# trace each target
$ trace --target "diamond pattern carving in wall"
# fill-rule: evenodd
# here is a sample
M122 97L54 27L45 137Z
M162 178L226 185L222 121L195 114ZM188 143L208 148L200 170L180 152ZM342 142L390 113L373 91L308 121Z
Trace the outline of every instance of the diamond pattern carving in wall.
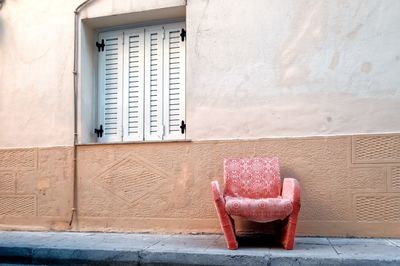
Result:
M156 166L149 163L138 158L134 158L130 157L124 159L110 167L106 170L96 179L96 183L102 186L108 190L113 194L128 202L134 202L143 197L150 192L157 193L158 187L162 185L168 177L166 173L161 170Z

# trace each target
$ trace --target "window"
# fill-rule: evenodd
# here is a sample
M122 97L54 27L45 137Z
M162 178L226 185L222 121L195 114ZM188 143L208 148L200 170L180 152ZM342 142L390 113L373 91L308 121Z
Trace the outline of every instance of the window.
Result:
M98 68L98 93L99 97L98 108L98 124L103 129L102 136L97 135L99 142L139 141L185 139L185 23L172 23L163 25L145 27L99 33L98 44L99 49Z

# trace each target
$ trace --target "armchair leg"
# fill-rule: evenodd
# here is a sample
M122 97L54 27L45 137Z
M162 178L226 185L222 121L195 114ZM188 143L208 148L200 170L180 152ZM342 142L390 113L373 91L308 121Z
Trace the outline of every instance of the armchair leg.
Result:
M219 186L217 181L212 181L211 184L214 202L216 210L218 215L221 228L224 234L228 249L236 249L238 248L238 244L236 240L235 232L234 223L233 219L229 216L225 209L225 202L219 189Z
M288 217L287 221L282 230L281 236L281 240L280 241L284 248L284 249L288 250L292 250L294 247L294 243L296 231L298 212L294 212Z
M219 219L220 224L227 244L227 248L233 250L238 248L238 244L236 238L233 219L226 213L225 209L216 202L215 203Z
M224 224L224 226L220 219L220 221L222 229L224 234L225 240L227 244L228 249L233 250L237 249L238 248L238 244L236 238L234 224L234 222L232 218L228 217L229 219L229 223Z

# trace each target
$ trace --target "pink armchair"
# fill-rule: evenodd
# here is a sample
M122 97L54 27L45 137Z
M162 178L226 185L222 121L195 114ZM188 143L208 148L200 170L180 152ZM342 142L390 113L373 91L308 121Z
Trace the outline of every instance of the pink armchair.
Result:
M237 249L238 245L235 234L235 226L232 216L236 216L243 217L249 220L263 223L278 220L283 220L284 224L280 234L280 240L284 248L289 250L293 248L298 214L300 209L300 187L298 181L292 178L285 178L281 187L281 179L278 158L275 157L271 158L251 158L229 159L224 159L224 190L222 194L217 181L211 182L213 197L221 226L223 232L229 249Z

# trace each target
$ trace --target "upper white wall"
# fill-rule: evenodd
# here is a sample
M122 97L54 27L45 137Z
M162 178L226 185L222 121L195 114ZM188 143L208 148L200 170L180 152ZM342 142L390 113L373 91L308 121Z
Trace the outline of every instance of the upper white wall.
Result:
M39 1L21 0L16 1L6 0L0 13L0 147L9 147L71 145L73 141L73 86L72 71L73 65L73 10L79 1L61 1L43 0Z
M277 136L300 136L384 132L400 132L400 1L395 0L301 1L297 0L205 1L188 1L187 11L188 51L187 109L189 137L193 139L250 138Z
M232 0L188 0L186 13L187 27L187 111L188 137L193 140L349 134L364 133L400 132L400 26L400 1L394 0L301 1L297 0L254 0L250 1ZM0 129L0 147L73 145L73 10L83 1L25 0L14 1L7 0L0 13ZM96 0L81 13L81 18L93 18L184 5L185 0L150 0L146 1L108 0Z

